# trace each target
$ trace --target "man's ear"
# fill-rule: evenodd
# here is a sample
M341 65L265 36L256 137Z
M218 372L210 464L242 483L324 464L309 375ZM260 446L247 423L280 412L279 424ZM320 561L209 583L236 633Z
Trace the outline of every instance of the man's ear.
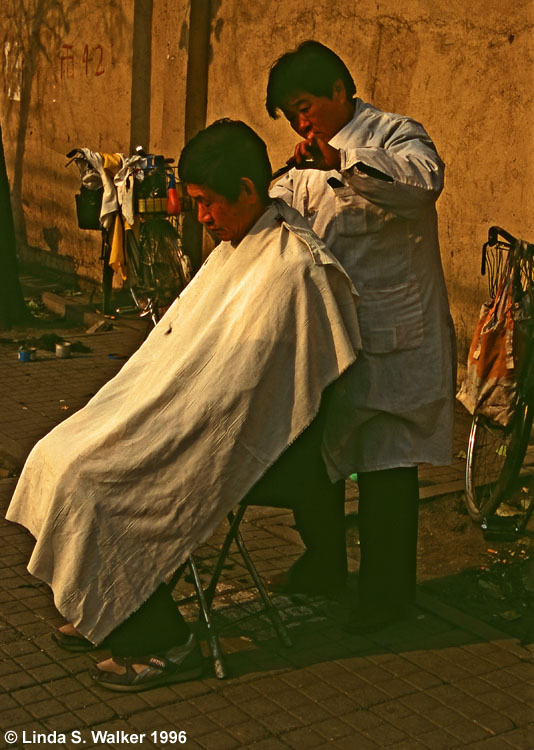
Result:
M254 183L250 178L246 177L241 177L241 192L243 196L247 202L254 203L258 199L258 195L256 187Z
M345 86L341 78L339 78L334 82L332 90L332 100L336 100L344 104L347 99L347 95Z

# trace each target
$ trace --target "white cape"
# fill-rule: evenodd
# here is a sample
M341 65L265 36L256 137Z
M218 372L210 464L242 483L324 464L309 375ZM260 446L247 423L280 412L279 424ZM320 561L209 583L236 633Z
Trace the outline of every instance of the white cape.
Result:
M356 311L357 295L347 275L294 210L275 200L237 248L222 242L134 355L115 376L80 410L37 443L26 462L6 518L25 525L37 541L27 569L51 586L58 611L96 644L134 612L212 531L317 414L323 390L355 361L360 342Z

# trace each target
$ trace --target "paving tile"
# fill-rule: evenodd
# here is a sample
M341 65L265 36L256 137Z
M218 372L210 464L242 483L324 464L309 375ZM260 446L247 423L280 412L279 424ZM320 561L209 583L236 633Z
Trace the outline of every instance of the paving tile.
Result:
M240 709L253 718L258 718L275 714L279 712L279 706L271 700L259 697L254 699L240 703Z
M458 710L441 705L425 712L424 716L439 727L445 728L452 725L463 718L461 714Z
M159 712L176 726L179 727L183 719L188 719L199 715L198 711L190 702L176 702L172 704L159 707ZM139 696L143 700L146 694Z
M239 741L226 731L219 729L215 731L204 735L199 739L197 739L201 747L205 748L207 750L233 750L236 748L241 747Z
M26 709L21 707L11 708L0 712L0 727L4 727L12 729L17 729L19 726L27 724L32 721L32 717Z
M43 700L33 703L26 708L35 719L42 719L63 713L65 709L64 705L60 702L54 699Z
M516 703L516 699L505 690L488 689L487 693L478 695L478 700L479 700L495 710L502 710L511 705Z
M494 711L481 715L477 715L475 720L477 724L492 733L499 735L512 730L515 729L515 725L511 718Z
M174 689L175 686L162 686L162 687L150 690L151 691L145 691L142 696L143 700L148 706L157 707L175 703L177 699L176 693Z
M143 697L137 694L127 694L123 695L117 694L106 699L106 703L113 711L116 715L122 718L126 718L137 712L143 711L147 709L147 704ZM88 691L83 691L87 701L86 706L90 703L93 698L95 702L98 700L95 696L88 695ZM70 697L66 700L70 706Z
M19 703L16 702L12 696L4 693L5 694L0 694L0 713L12 709L19 707Z
M256 749L256 744L268 738L271 733L267 727L254 720L251 719L228 727L228 731L240 742L242 747L254 746Z
M460 740L465 743L470 742L474 742L486 738L490 733L488 730L466 719L462 720L450 725L447 729L448 732Z
M313 723L312 728L327 740L330 741L348 736L354 734L354 728L339 718L332 717L323 721Z
M519 750L532 750L533 727L527 728L519 728L511 732L506 733L503 737L503 740L510 746Z
M505 688L516 684L522 680L509 669L500 669L484 674L481 678L496 688Z
M365 731L365 735L374 741L381 747L386 747L397 742L405 741L409 739L407 734L397 727L387 723L382 723L379 725L368 727Z
M502 708L501 713L513 721L518 726L525 725L528 721L532 721L533 715L533 711L531 707L523 703L516 702L512 704Z
M44 686L50 694L57 697L65 695L68 696L74 693L80 689L80 683L75 677L67 677L65 676L46 683Z
M357 710L346 714L342 717L344 721L359 731L364 732L377 726L380 726L385 723L384 720L373 711L361 710Z
M322 704L324 699L333 695L338 695L337 691L327 685L317 683L317 685L312 686L304 692L296 689L291 690L287 688L277 695L273 695L272 698L277 704L289 710L307 703L311 697L314 701L318 701ZM321 690L324 686L325 690Z
M405 682L420 690L424 690L443 684L443 679L441 673L438 675L425 671L421 670L416 672L411 673L405 677ZM386 691L388 686L385 686Z
M49 699L50 695L44 687L40 685L32 685L32 686L13 691L11 694L18 704L25 706L32 704L39 701Z
M395 677L390 679L389 681L380 683L380 690L390 698L399 698L403 696L413 694L416 690L416 686L408 681L409 675L404 679Z
M180 729L186 731L187 735L199 742L203 735L210 733L217 732L220 728L216 723L209 718L200 714L187 718L185 717L180 720Z
M42 683L64 677L66 673L62 666L52 663L34 668L32 668L31 673L37 682Z
M492 737L477 743L473 746L475 750L510 750L512 747L527 748L527 750L531 750L532 746L532 733L527 738L524 734L522 739L519 740L519 744L515 746L513 738L510 743L505 739L509 735L504 736Z
M272 734L279 735L286 731L297 728L302 726L302 722L296 717L284 711L276 711L278 712L261 717L259 720Z
M473 676L457 681L456 684L462 691L474 697L478 697L482 700L482 696L488 692L488 683L478 676Z
M482 645L487 646L488 650L484 655L485 658L495 666L501 667L505 667L517 664L517 656L509 651L499 648L495 648L495 644L484 644Z
M308 725L317 721L325 720L330 718L330 713L318 703L310 701L306 703L295 706L290 709L291 713L303 722L303 724Z
M195 697L191 699L192 705L200 712L206 714L216 710L228 708L231 704L226 698L215 693L211 693L207 695Z
M193 697L206 694L209 690L205 684L205 680L200 681L185 682L172 686L172 692L182 700L187 700ZM149 695L155 691L151 691L146 695Z
M418 738L429 750L451 750L466 744L445 730L440 729L436 729Z
M276 738L270 738L258 742L253 745L254 750L286 750L289 746L285 743Z
M325 699L322 703L323 707L330 713L335 716L343 716L354 710L354 702L347 696L343 694L338 694L338 695Z
M534 684L531 680L530 682L521 682L509 687L505 689L505 692L517 699L534 707Z
M168 729L169 720L161 713L154 709L150 709L148 710L134 713L128 720L128 724L136 731L142 731L149 732L161 729ZM185 727L180 726L179 730L185 730Z
M25 687L36 684L36 678L31 674L25 672L18 670L20 671L11 672L7 674L0 676L0 687L7 692L12 692Z
M532 682L534 678L534 663L531 661L527 662L526 661L510 666L504 671L516 677L520 681L528 681Z
M307 748L311 748L320 746L324 746L324 737L311 729L307 728L303 728L284 733L279 738L296 750L304 750Z
M14 658L23 670L32 670L37 667L40 667L44 665L50 665L53 663L48 655L40 651L34 651Z
M341 738L332 743L334 748L338 750L382 750L382 748L374 741L362 734L355 732L350 736ZM332 746L328 745L328 749Z
M91 725L105 722L117 717L112 708L101 702L86 707L73 710L73 713L79 718L83 725L91 726Z
M20 667L15 661L10 658L5 658L0 660L0 686L7 690L6 684L3 679L6 675L20 672Z

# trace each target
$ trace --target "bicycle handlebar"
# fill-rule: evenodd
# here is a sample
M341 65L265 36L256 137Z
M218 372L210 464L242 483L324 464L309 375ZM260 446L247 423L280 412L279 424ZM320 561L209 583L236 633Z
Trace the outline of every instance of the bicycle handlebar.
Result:
M516 256L531 263L534 255L534 244L518 239L505 230L498 226L494 225L489 228L488 233L488 241L484 244L482 249L481 270L481 275L484 276L486 272L488 248L498 246L496 250L517 251Z
M496 245L499 240L499 237L502 237L507 243L514 244L517 242L517 239L505 230L498 226L491 226L488 232L488 245L492 246Z

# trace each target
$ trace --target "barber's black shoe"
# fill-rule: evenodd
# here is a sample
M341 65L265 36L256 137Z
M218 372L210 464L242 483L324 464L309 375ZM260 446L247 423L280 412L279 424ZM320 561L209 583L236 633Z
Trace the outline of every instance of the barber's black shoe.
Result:
M277 593L300 593L312 595L321 595L328 596L337 594L345 588L347 577L346 571L332 571L328 572L323 568L313 564L305 554L296 561L287 572L276 574L266 581L269 589Z
M358 608L354 609L351 613L347 624L345 630L352 634L362 635L379 631L389 626L404 620L410 616L412 610L407 606L399 606L394 608L377 608L367 611L363 611Z

